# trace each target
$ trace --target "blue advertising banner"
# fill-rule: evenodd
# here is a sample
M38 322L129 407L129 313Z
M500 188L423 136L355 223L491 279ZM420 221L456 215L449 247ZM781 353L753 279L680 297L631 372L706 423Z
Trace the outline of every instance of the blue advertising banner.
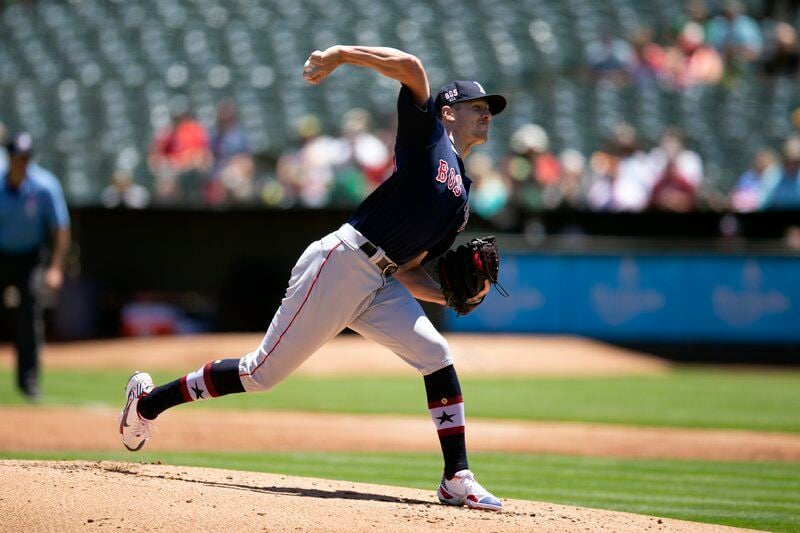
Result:
M445 327L452 331L478 331L572 333L611 340L674 342L700 341L717 342L800 342L800 258L771 256L657 255L597 255L503 254L500 283L512 294L508 299L492 291L482 306L468 316L459 318L452 312L446 314Z

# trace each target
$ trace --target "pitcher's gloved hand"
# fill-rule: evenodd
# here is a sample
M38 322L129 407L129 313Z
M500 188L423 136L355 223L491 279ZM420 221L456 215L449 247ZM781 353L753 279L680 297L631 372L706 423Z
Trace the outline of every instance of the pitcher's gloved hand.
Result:
M440 258L437 267L441 287L446 303L462 316L467 314L476 308L482 302L492 285L497 283L499 271L499 251L493 235L480 239L474 239L465 245L461 245L450 251Z

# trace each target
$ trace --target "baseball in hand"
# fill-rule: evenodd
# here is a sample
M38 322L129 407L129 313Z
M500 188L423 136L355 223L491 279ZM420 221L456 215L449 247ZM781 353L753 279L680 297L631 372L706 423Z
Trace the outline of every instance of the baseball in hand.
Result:
M307 60L304 65L303 72L303 77L308 81L309 81L318 74L320 69L319 66L313 65L310 64L310 60Z

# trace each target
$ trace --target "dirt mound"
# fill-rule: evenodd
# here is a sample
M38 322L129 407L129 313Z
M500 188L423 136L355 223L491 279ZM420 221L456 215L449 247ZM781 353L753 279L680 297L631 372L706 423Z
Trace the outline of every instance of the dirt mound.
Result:
M505 512L489 513L438 505L433 491L256 473L170 466L104 462L40 462L0 461L0 506L3 510L2 531L57 531L64 532L100 530L159 531L345 531L349 533L383 531L565 531L597 530L601 528L612 531L733 531L733 528L530 501L504 500Z
M658 358L578 337L451 334L447 336L460 375L503 376L547 375L612 375L661 373L667 370L668 364ZM44 351L44 367L49 368L112 368L154 370L162 369L187 371L215 359L240 356L257 349L262 339L262 334L219 334L211 335L94 341L47 345ZM323 347L299 368L298 373L309 375L373 375L415 374L414 370L390 351L357 335L340 335ZM0 367L9 367L13 360L10 345L0 346Z
M228 450L245 451L409 451L432 452L440 447L428 417L350 415L288 412L189 410L178 410L165 412L158 420L159 433L147 444L147 450L210 451ZM630 458L670 458L724 460L800 460L800 435L718 430L632 427L554 422L550 423L470 419L467 426L469 450L520 453L551 453ZM0 450L11 451L122 450L116 429L117 411L106 408L22 407L18 408L2 407L0 411ZM325 439L316 439L314 435L325 435Z

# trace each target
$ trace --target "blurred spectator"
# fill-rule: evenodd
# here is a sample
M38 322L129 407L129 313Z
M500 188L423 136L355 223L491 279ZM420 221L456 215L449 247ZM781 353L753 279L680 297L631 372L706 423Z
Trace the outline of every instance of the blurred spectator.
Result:
M101 202L104 207L108 208L125 207L135 209L140 209L146 207L150 201L150 193L146 188L134 182L133 177L129 172L122 170L117 170L111 175L110 184L101 192Z
M558 183L560 172L560 165L558 159L549 151L549 136L543 128L535 124L526 124L517 129L513 134L510 140L511 153L505 157L502 167L504 174L510 178L514 189L514 198L520 203L530 208L539 208L542 204L542 189Z
M727 0L724 7L723 14L714 18L708 26L708 43L719 51L723 56L726 64L740 71L746 64L751 63L759 59L763 46L763 37L758 23L745 13L745 8L740 0Z
M696 205L696 189L678 169L675 159L668 159L667 163L660 174L652 190L648 207L652 209L684 213L692 211Z
M640 212L647 206L654 181L654 175L646 155L639 149L636 129L628 124L622 123L617 126L610 148L605 151L595 152L590 160L591 183L587 196L589 207L594 210Z
M592 79L600 79L609 80L620 85L627 82L629 73L635 69L636 63L636 57L633 49L629 43L623 39L614 36L609 33L603 33L600 38L588 44L586 50L586 61Z
M561 168L561 175L558 183L554 190L557 195L552 204L556 206L560 205L578 209L585 207L586 167L586 159L580 152L574 149L565 149L559 156Z
M592 154L589 164L590 170L590 185L587 195L587 202L589 207L595 211L610 211L617 210L614 201L614 190L617 179L617 169L619 162L619 157L610 150L600 150Z
M148 163L155 180L155 195L162 200L174 200L186 196L199 196L200 176L206 172L212 161L209 146L208 134L205 129L192 115L187 109L176 110L171 123L163 128L156 134L149 151Z
M775 152L769 149L761 149L756 154L750 169L741 175L730 196L730 202L733 209L739 212L751 212L762 208L765 198L765 191L772 189L780 179L781 170Z
M702 185L703 175L703 165L702 158L695 152L685 148L682 133L675 127L668 127L663 132L658 146L651 150L649 157L653 172L656 177L661 177L664 173L667 166L671 164L675 167L674 172L678 173L683 179L696 189Z
M334 177L334 166L340 158L339 143L327 136L321 135L321 126L319 121L314 115L306 115L297 121L296 130L300 146L296 149L283 154L277 164L278 181L283 187L285 196L284 203L292 205L298 202L305 207L323 207L327 204Z
M718 52L713 48L704 44L704 30L697 22L688 22L684 27L678 38L676 45L669 47L666 53L666 59L665 80L667 85L673 88L681 89L698 85L713 85L720 82L724 73L724 66L722 58Z
M391 170L392 158L390 151L382 140L372 132L372 118L367 110L356 108L349 111L344 115L342 127L342 139L346 142L345 151L349 159L357 165L373 188L383 182L388 176L387 171Z
M254 179L255 167L246 132L238 123L236 113L236 105L231 101L224 101L218 105L217 112L216 125L211 134L210 150L213 157L213 164L211 169L210 178L205 187L204 196L206 203L217 204L226 200L229 196L238 201L246 201L254 196Z
M780 176L774 186L767 185L767 189L765 193L764 205L766 209L797 209L800 205L800 136L792 136L783 145L783 164L780 172Z
M690 0L685 4L684 14L679 20L676 26L676 34L680 34L683 32L685 25L692 23L700 25L705 31L709 22L709 11L707 3L703 0Z
M638 134L632 125L625 123L620 123L614 131L615 150L619 157L619 164L617 168L617 182L615 190L615 202L617 207L625 211L642 211L646 206L655 178L655 174L651 168L646 154L640 149Z
M638 85L655 83L663 74L666 67L667 57L666 53L663 48L653 41L653 31L651 27L642 26L637 29L632 36L631 42L635 55L635 59L633 63L631 73L632 81Z
M495 167L490 157L483 153L475 153L468 161L466 171L473 183L470 192L469 198L472 209L475 213L486 219L491 219L500 213L506 206L510 197L511 189L509 178L502 176Z
M385 143L372 132L372 121L369 112L360 108L355 108L345 113L342 120L341 137L336 141L338 145L336 152L334 182L331 194L331 203L342 205L356 205L387 177L387 170L391 170L392 160L391 154Z
M775 39L774 45L770 51L766 55L764 66L765 73L772 76L781 76L792 77L796 76L800 67L800 52L798 49L798 37L795 28L786 22L780 22L775 25L774 31Z

